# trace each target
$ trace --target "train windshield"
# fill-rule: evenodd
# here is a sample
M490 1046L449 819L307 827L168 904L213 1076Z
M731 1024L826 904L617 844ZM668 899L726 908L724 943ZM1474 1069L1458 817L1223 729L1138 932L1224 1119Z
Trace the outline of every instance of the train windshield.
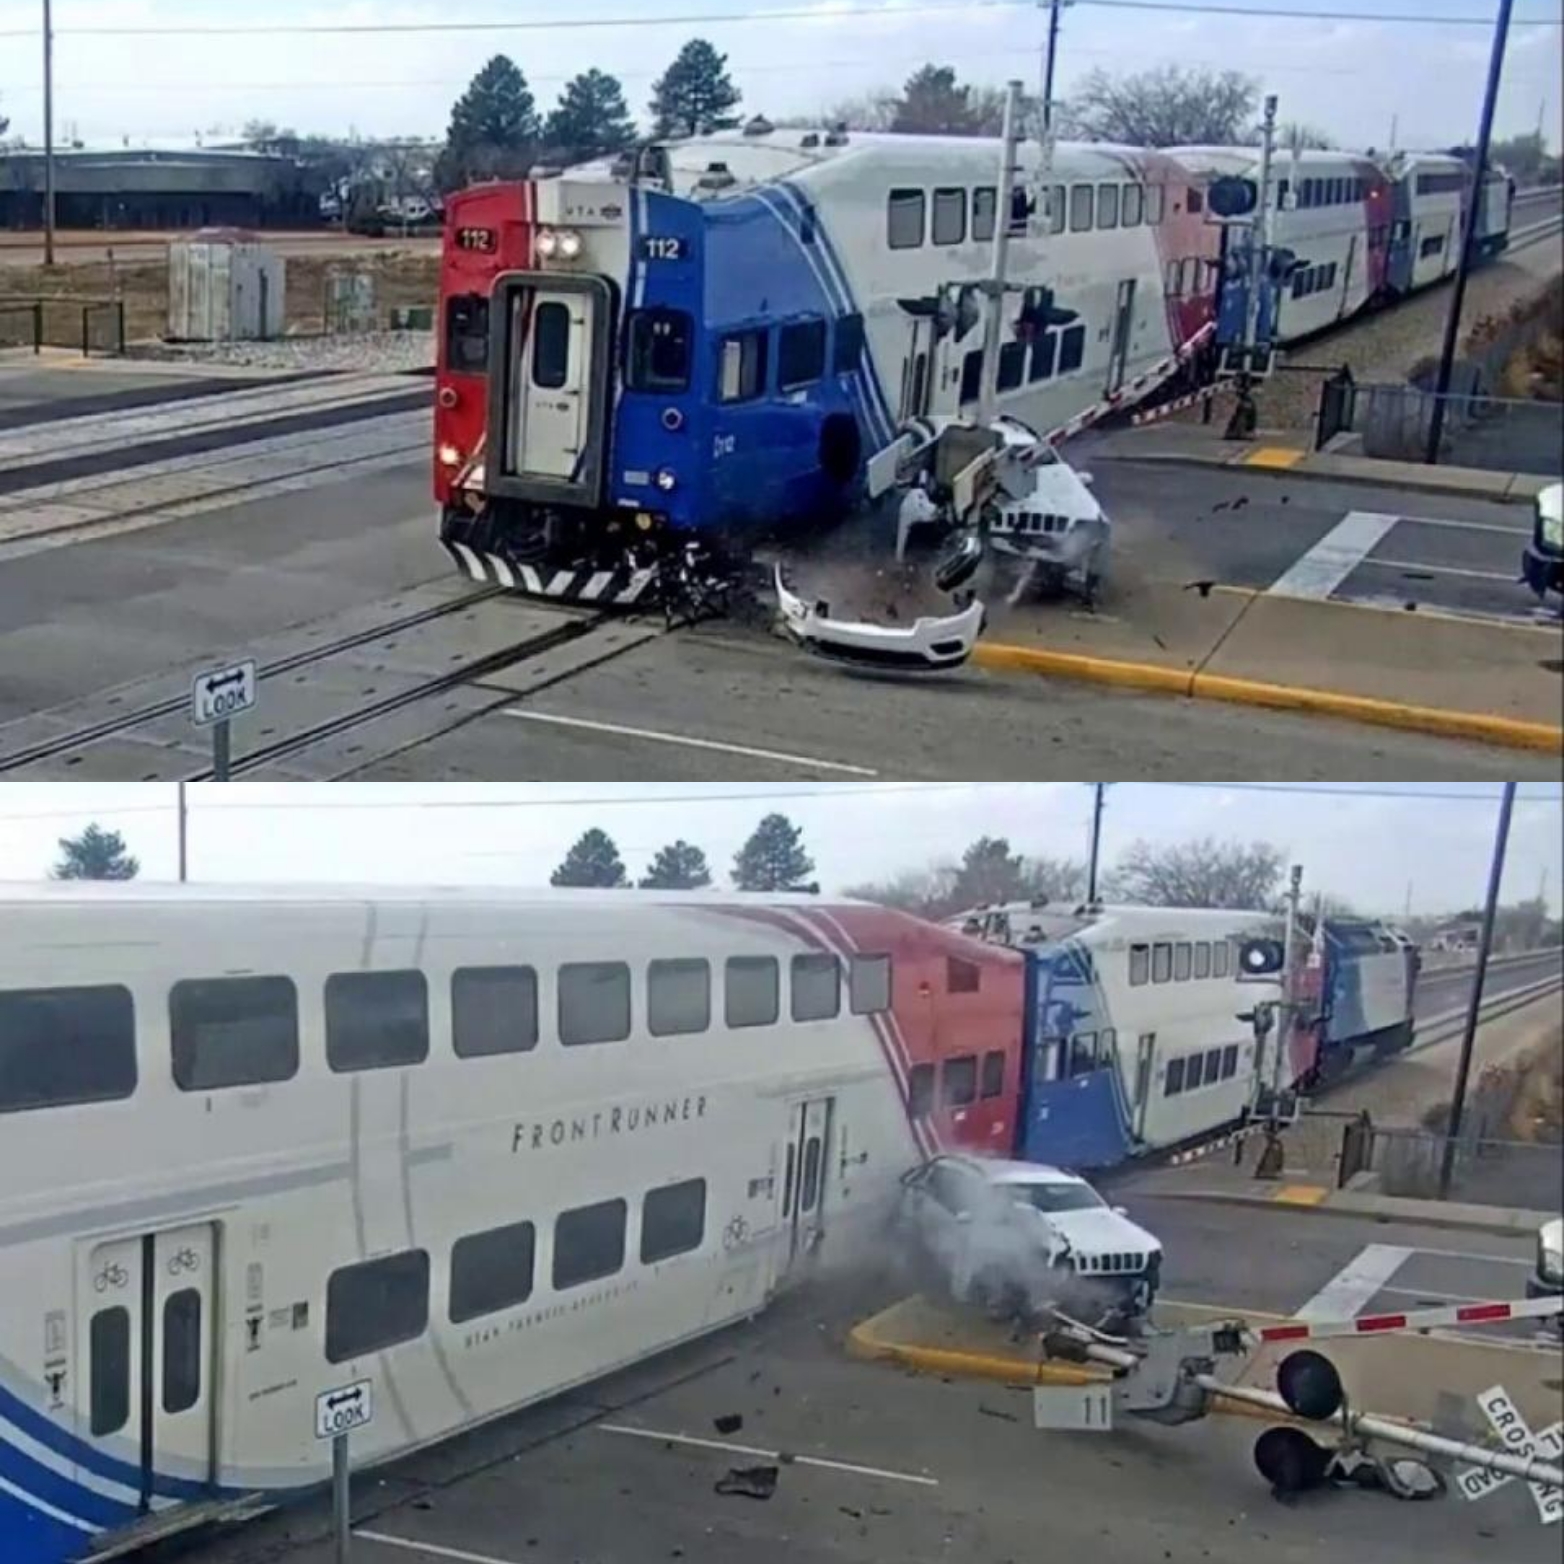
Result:
M1013 1202L1048 1214L1103 1208L1105 1203L1095 1190L1084 1184L1034 1183L1012 1183L1005 1186L1007 1193Z
M627 348L626 381L628 390L678 392L687 390L690 383L692 328L691 316L681 311L659 308L636 311L630 318Z

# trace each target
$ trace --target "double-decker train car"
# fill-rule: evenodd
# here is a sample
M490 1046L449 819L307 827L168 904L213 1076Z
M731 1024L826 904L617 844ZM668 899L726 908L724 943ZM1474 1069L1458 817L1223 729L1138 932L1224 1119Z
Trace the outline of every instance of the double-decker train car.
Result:
M274 1503L323 1479L329 1447L312 1436L316 1394L368 1379L378 1410L355 1436L355 1464L380 1462L754 1313L811 1265L854 1254L889 1213L906 1170L939 1149L1009 1150L1020 1102L1023 958L881 908L800 898L609 893L65 886L0 888L0 1558L7 1564L63 1564L224 1512Z
M435 434L435 487L445 544L468 575L547 595L633 603L648 589L652 563L669 541L743 539L759 529L839 514L858 497L866 465L909 418L956 414L978 402L983 330L975 291L942 313L942 290L987 277L998 214L1010 225L1012 278L1051 292L1007 299L998 366L998 409L1040 429L1053 428L1164 359L1211 318L1220 242L1182 165L1160 153L1113 146L1060 146L1041 184L1039 147L1024 146L1016 189L997 194L998 143L976 139L783 131L757 127L644 148L618 161L513 184L477 186L448 200Z

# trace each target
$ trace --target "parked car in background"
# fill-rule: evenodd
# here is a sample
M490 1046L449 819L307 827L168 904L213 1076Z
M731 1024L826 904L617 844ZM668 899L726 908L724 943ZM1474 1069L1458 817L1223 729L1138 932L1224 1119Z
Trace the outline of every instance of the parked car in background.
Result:
M1528 1277L1527 1294L1529 1298L1556 1296L1561 1298L1561 1317L1564 1317L1564 1218L1554 1218L1540 1226L1537 1237L1537 1256L1533 1274Z
M1557 595L1564 591L1564 484L1552 484L1542 490L1534 500L1533 536L1523 555L1522 578L1544 603L1549 593Z
M957 1301L977 1305L996 1318L1033 1319L1051 1306L1101 1329L1120 1329L1147 1315L1159 1284L1162 1244L1118 1207L1110 1207L1086 1180L1054 1167L1026 1162L951 1155L935 1158L905 1177L901 1227L910 1251L937 1274Z

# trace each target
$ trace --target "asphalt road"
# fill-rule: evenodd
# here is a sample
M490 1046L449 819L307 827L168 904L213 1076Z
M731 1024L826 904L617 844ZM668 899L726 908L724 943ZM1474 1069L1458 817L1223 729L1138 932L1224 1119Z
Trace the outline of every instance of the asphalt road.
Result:
M884 1564L1022 1564L1041 1559L1090 1558L1098 1564L1251 1564L1259 1557L1282 1564L1361 1556L1382 1564L1468 1564L1476 1557L1502 1557L1510 1564L1556 1559L1556 1539L1540 1530L1523 1491L1478 1509L1453 1501L1410 1505L1365 1492L1324 1493L1286 1506L1273 1500L1252 1466L1257 1422L1217 1416L1179 1429L1135 1423L1109 1434L1035 1432L1025 1390L915 1376L846 1359L841 1344L851 1323L891 1300L868 1285L795 1297L743 1326L396 1465L358 1484L353 1564L628 1564L684 1559L689 1564ZM201 1548L157 1549L145 1563L326 1564L332 1554L323 1504L238 1527ZM719 1494L715 1487L736 1468L773 1467L777 1486L768 1499Z

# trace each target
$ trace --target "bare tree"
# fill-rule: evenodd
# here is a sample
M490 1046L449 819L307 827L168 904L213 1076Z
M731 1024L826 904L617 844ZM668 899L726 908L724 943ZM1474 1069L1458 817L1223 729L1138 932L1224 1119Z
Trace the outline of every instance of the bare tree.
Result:
M888 90L882 90L836 103L825 112L824 120L827 125L842 125L849 131L872 132L888 132L895 122L900 102L896 94Z
M1143 840L1135 842L1124 854L1108 878L1109 900L1158 906L1262 909L1273 906L1285 863L1282 851L1268 842L1232 843L1208 837L1181 844L1157 847Z
M1277 126L1274 133L1274 146L1283 152L1295 148L1299 150L1333 150L1337 144L1326 132L1308 123L1292 121L1283 123ZM1250 145L1261 144L1262 134L1260 126L1255 125L1246 138Z
M959 864L933 863L924 868L903 871L884 882L860 885L847 893L936 920L982 905L1026 900L1073 901L1085 894L1085 866L1078 861L1012 852L1008 839L984 836L969 844Z
M1239 144L1245 139L1259 93L1259 82L1236 71L1210 72L1169 65L1132 75L1115 77L1100 69L1090 71L1064 105L1061 116L1063 133L1077 139L1156 147L1190 144Z

